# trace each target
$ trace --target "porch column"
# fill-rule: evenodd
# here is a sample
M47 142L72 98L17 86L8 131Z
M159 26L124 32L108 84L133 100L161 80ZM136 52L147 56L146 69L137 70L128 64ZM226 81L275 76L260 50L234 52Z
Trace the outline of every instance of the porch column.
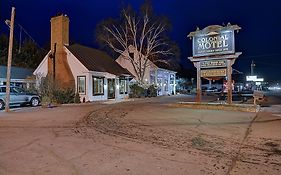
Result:
M157 82L158 76L158 70L159 69L155 68L155 84L157 87L157 97L159 95L158 92L158 80Z
M176 74L172 74L174 75L173 87L174 95L176 95Z
M115 80L115 98L116 100L119 99L119 88L120 90L119 78L117 78L113 79Z
M171 90L170 84L171 80L170 82L170 76L171 76L169 72L168 75L168 80L167 84L168 90L168 94L169 94ZM171 95L171 94L170 93L170 95Z

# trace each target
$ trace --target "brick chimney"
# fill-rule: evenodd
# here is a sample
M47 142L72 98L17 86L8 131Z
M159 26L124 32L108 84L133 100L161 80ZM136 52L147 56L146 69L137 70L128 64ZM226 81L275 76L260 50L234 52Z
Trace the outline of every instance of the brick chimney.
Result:
M51 18L50 23L51 21L51 52L50 56L48 60L48 75L55 78L56 84L62 88L75 88L75 81L67 61L67 54L64 49L64 45L69 45L69 18L65 15L59 15L61 16L56 16Z

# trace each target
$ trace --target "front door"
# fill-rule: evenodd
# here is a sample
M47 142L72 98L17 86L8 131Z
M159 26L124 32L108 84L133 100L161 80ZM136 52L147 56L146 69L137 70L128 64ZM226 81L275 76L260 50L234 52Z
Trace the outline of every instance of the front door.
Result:
M115 79L108 79L108 99L115 99Z

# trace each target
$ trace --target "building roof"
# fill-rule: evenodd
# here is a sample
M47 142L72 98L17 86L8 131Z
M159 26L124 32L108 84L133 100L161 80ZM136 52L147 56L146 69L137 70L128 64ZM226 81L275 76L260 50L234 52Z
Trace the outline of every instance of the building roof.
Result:
M174 69L173 65L163 62L156 61L152 63L159 68L174 72L176 72L175 67Z
M31 69L16 67L12 66L11 69L11 79L25 79L33 75L33 71L35 70ZM0 78L6 78L7 68L7 66L2 66L1 64L0 69Z
M85 46L78 44L72 44L74 45L66 46L66 47L89 71L107 72L118 76L127 75L131 75L129 71L128 70L123 68L109 56L109 55L102 51Z

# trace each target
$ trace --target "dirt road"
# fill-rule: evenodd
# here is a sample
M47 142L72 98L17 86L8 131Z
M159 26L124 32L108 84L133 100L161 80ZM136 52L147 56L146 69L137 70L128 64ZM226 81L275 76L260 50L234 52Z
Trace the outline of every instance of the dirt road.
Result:
M61 175L78 174L88 175L99 174L202 174L281 174L281 135L281 123L278 111L273 114L267 109L257 115L253 113L207 110L197 110L172 107L168 104L180 101L190 100L190 97L162 97L151 99L134 101L115 104L88 104L58 107L50 109L38 108L28 111L20 111L7 114L0 112L0 175L55 174Z

